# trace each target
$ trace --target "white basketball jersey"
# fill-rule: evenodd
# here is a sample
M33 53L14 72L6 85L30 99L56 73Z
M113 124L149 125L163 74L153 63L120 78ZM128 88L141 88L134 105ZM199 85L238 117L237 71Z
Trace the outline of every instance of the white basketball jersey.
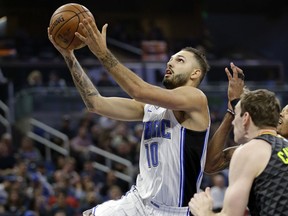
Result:
M139 161L140 173L137 177L136 187L142 199L168 206L183 207L187 205L193 194L199 191L204 169L210 126L206 130L201 132L188 130L178 123L174 115L172 110L151 105L145 105L143 123L144 125L140 150L140 157Z

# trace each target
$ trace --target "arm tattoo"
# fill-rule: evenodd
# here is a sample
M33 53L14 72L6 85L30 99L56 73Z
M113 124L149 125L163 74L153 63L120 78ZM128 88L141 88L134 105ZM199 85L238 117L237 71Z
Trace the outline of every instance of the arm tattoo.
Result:
M118 64L119 62L113 54L108 50L105 56L98 59L100 60L100 61L107 70L111 69L112 68Z
M88 108L93 108L94 106L93 101L92 103L91 97L96 96L100 96L100 94L87 75L84 71L79 63L75 58L65 57L65 60L71 72L72 77L75 85L79 92L83 100L87 107Z

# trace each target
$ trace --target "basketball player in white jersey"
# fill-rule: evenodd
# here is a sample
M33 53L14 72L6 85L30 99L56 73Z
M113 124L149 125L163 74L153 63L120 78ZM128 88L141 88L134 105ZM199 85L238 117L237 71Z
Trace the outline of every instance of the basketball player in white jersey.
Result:
M56 45L50 34L49 39L63 56L71 73L74 83L89 111L111 118L123 121L143 121L144 127L141 144L139 165L140 169L136 184L119 200L107 201L84 212L83 216L108 216L113 215L122 216L153 215L158 216L189 215L188 203L193 194L199 190L205 164L207 145L210 127L210 120L208 104L206 96L198 87L209 69L205 56L197 50L190 47L186 47L173 55L167 63L166 72L164 76L163 83L166 89L152 85L144 81L117 60L107 47L106 42L106 36L107 24L99 31L95 23L89 18L80 24L84 35L76 34L89 48L119 85L130 95L132 99L115 97L103 97L88 77L74 54L74 50L65 50Z

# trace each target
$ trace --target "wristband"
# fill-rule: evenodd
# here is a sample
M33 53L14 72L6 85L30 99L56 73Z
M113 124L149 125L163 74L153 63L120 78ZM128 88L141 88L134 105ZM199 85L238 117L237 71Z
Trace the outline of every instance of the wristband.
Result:
M238 103L240 99L238 98L236 99L232 99L234 100L230 101L231 107L232 105L232 109L234 112L236 104Z
M233 116L235 116L234 110L233 112L232 110L228 108L227 111L229 113Z

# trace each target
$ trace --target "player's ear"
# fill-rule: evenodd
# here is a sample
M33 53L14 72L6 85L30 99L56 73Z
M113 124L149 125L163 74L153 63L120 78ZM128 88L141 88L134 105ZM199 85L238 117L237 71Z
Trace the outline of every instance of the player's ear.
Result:
M190 78L192 79L196 79L200 77L201 75L201 70L199 69L194 69L192 73L191 74Z
M250 114L247 112L245 112L242 117L242 121L243 121L244 128L248 128L249 124L250 124L252 119L251 118Z

